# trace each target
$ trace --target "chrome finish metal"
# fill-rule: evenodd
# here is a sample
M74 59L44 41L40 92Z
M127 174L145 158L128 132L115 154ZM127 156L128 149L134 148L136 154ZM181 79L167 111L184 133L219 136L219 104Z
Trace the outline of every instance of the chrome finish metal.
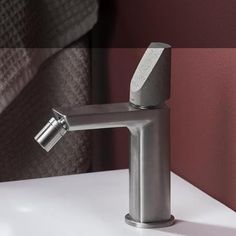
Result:
M168 220L153 222L146 223L140 222L138 222L132 219L132 218L128 213L125 217L125 222L130 225L133 226L140 228L160 228L167 227L173 225L175 220L174 216L171 215L171 218Z
M63 137L66 132L66 127L63 119L56 120L55 118L51 118L49 121L43 128L35 137L34 139L40 144L40 146L48 152L49 152L54 145Z
M135 104L131 98L132 105L129 103L105 104L101 105L75 106L63 108L53 109L57 122L51 121L35 138L47 151L63 136L66 131L89 130L97 129L127 127L130 132L130 144L129 197L129 213L126 217L126 222L131 225L144 228L161 227L165 227L173 224L175 218L171 215L170 208L170 132L169 128L170 116L169 108L165 105L165 99L169 97L166 85L165 92L161 93L160 99L154 100L158 102ZM141 86L144 92L141 92L143 97L146 93L145 86ZM151 80L154 80L155 75L151 72ZM151 101L149 99L144 101Z

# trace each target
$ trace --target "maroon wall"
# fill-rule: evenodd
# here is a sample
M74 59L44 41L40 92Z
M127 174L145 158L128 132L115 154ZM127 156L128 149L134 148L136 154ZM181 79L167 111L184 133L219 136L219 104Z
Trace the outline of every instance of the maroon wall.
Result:
M172 113L171 124L172 158L172 167L175 172L188 180L214 197L236 210L236 49L173 49L172 74L172 88L171 105Z
M172 78L170 107L171 105L171 158L173 171L236 211L236 49L173 49L172 58ZM139 46L151 41L164 41L178 46L186 43L186 47L194 43L194 36L202 42L206 39L208 43L204 46L210 47L209 42L221 43L225 40L230 39L229 30L233 23L229 2L231 2L231 8L235 9L232 1L224 2L207 0L195 9L193 1L189 4L183 5L172 6L166 12L164 1L149 0L145 1L137 0L138 8L132 9L132 14L129 13L131 1L115 1L118 5L114 27L109 39L110 45L121 46L127 42L139 41ZM144 49L124 48L103 49L104 60L97 59L97 64L103 65L103 76L95 86L102 82L101 91L107 91L105 97L99 102L122 102L128 100L129 92L129 84L133 73L140 59ZM128 166L128 132L124 130L112 130L102 135L103 145L101 145L102 160L98 169L102 170L124 168ZM161 16L161 20L166 19L166 21L154 21L155 16ZM170 32L176 27L176 33ZM229 31L224 32L225 26ZM126 34L126 38L120 36ZM218 36L215 40L213 36ZM169 5L170 1L166 1ZM175 1L171 1L175 5Z
M236 22L235 18L236 6L236 1L232 0L223 1L221 0L200 0L196 1L184 0L121 0L100 0L101 8L100 21L103 25L104 31L99 35L101 39L98 44L107 46L108 42L111 47L130 47L146 47L151 41L156 40L170 43L174 47L225 47L236 47ZM107 41L108 36L109 40Z

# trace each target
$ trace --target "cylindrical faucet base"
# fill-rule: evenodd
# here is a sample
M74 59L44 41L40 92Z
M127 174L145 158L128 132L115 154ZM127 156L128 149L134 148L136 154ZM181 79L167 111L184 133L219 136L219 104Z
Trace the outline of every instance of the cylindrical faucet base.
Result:
M162 228L167 227L173 225L175 220L174 216L171 215L171 218L169 220L153 222L144 223L136 221L133 219L132 218L128 213L126 216L125 214L125 222L130 225L135 227L142 228Z

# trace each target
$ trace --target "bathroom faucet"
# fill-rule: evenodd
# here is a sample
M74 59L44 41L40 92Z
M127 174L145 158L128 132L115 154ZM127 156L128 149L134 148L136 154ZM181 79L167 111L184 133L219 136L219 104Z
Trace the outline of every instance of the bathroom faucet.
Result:
M130 99L129 103L123 103L64 107L53 109L54 116L40 132L36 135L35 140L48 152L61 138L68 131L87 130L124 127L128 128L130 132L130 157L129 180L129 213L124 217L127 224L134 226L144 228L166 227L174 224L174 218L171 214L170 209L170 137L169 129L170 115L169 109L165 102L170 96L170 80L171 48L169 45L161 43L151 43L149 47L144 54L132 78L130 88Z

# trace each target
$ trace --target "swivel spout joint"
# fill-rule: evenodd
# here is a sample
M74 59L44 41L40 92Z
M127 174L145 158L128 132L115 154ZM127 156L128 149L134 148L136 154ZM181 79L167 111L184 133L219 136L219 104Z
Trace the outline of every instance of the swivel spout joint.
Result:
M36 135L35 140L48 152L61 138L68 131L87 130L125 127L129 129L130 133L130 157L129 180L129 212L125 217L125 221L130 225L143 228L165 227L174 224L174 218L171 214L170 209L170 135L169 129L170 127L169 121L170 114L169 109L165 102L169 97L170 89L170 46L165 44L155 43L148 48L135 73L131 82L130 95L130 103L105 104L101 105L74 106L70 107L53 109L55 119L51 118L47 125Z

